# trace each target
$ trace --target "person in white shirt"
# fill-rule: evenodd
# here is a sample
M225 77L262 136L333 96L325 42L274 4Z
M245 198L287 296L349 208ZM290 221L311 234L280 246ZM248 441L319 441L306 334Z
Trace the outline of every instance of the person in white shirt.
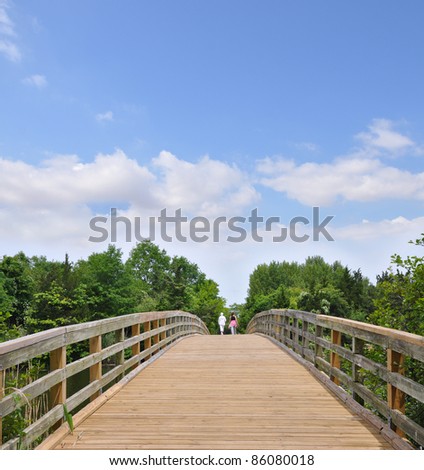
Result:
M226 322L226 317L225 319L224 313L221 313L218 319L218 322L220 330L221 335L225 334L224 333L224 330Z

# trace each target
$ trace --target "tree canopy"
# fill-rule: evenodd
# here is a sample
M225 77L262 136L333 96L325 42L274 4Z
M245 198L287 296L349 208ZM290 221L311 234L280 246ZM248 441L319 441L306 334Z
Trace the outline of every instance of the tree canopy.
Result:
M219 293L218 283L206 277L197 265L180 256L171 257L151 241L146 240L136 245L130 253L128 259L124 262L122 250L111 244L105 251L91 254L88 258L71 263L67 254L64 261L50 261L43 256L30 258L21 252L13 256L4 256L0 261L0 342L22 334L32 333L50 328L137 312L160 310L185 310L199 315L214 332L216 319L226 303Z

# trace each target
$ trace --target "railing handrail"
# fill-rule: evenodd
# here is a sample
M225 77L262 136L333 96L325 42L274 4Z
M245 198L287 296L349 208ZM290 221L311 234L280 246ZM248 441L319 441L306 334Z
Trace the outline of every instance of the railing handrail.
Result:
M0 344L0 446L2 434L2 419L32 400L46 393L50 394L50 410L21 432L21 436L11 439L0 448L11 449L19 446L26 447L63 421L65 404L69 413L88 399L93 400L102 394L102 389L117 380L121 379L129 372L158 356L174 342L185 336L195 334L209 334L207 327L199 317L184 311L161 311L137 313L56 328L8 341ZM47 374L18 390L13 388L12 393L6 394L6 370L31 360L46 353L50 354L50 368ZM90 381L88 385L67 397L66 382L68 378L86 369L90 370ZM70 363L66 361L66 347L89 339L89 354ZM113 356L117 359L114 368L103 375L102 370L102 361ZM103 348L101 339L103 335L115 332L115 343ZM131 337L125 338L125 329L131 328ZM131 349L131 357L125 360L125 350ZM24 395L25 401L20 400Z
M187 312L179 311L159 311L155 312L147 312L137 313L120 316L54 328L0 343L0 370L8 368L23 361L19 360L15 360L11 358L13 352L21 351L23 355L26 350L30 351L31 356L24 360L30 359L45 353L51 351L51 343L58 347L69 345L92 337L92 330L99 330L101 335L118 330L116 328L126 328L149 321L161 320L174 317L177 314L183 314L188 318L197 319L197 316ZM36 346L34 355L30 348Z
M270 312L281 312L285 311L291 313L299 318L308 319L316 319L317 323L325 327L329 325L333 322L343 325L350 326L359 330L381 335L388 338L400 340L412 344L424 347L424 337L416 334L381 326L344 318L326 315L291 309L272 309L264 312L257 313L254 318L258 318L262 315L266 315ZM252 323L253 319L249 323L246 332L249 328L249 325Z
M411 397L419 402L424 404L424 385L404 376L406 357L424 363L424 337L414 334L348 319L289 309L273 309L256 314L247 325L247 333L259 333L269 337L291 351L314 370L324 372L334 385L342 385L344 391L351 394L354 401L361 406L365 404L387 419L388 427L396 432L401 437L408 436L420 446L424 446L424 428L405 415L405 405L407 396ZM387 402L363 384L364 371L387 383ZM376 345L386 350L386 365L367 356L366 349ZM327 338L323 333L328 329Z

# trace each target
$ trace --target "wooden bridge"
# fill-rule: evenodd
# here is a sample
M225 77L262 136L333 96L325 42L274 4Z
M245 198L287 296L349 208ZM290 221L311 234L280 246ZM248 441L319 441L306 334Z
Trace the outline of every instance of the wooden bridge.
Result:
M250 323L246 335L209 336L206 326L196 317L184 312L149 312L55 329L0 344L0 410L6 435L7 416L31 406L31 402L43 396L50 396L49 407L20 433L3 444L2 449L30 448L47 449L396 449L411 449L424 444L424 429L405 414L405 402L411 399L424 404L424 385L404 376L404 360L424 362L424 337L343 319L290 310L271 310L257 315ZM50 370L42 377L16 391L7 387L7 374L19 365L47 353L50 357ZM83 370L89 371L89 382L75 393L66 390L70 379ZM67 363L67 348L76 343L87 346L87 356ZM387 391L387 398L373 391L383 380ZM115 367L103 374L101 363L112 359ZM380 362L378 358L383 354L387 360Z

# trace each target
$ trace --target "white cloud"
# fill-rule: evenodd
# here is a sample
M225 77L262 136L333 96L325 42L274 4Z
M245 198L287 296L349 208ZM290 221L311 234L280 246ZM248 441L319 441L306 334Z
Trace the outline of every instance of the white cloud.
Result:
M233 216L238 215L237 211L249 206L258 196L243 173L235 167L205 157L195 164L179 159L168 152L163 152L152 161L152 170L130 158L122 150L116 150L112 155L98 154L92 162L81 162L76 155L58 155L36 166L23 162L0 158L0 172L2 179L0 194L0 238L14 240L34 237L41 240L56 238L59 242L63 234L63 226L59 223L63 218L71 228L87 239L89 218L97 214L93 207L124 208L123 215L134 216L159 216L161 209L166 208L171 216L180 207L185 216L193 217L199 215L211 217L217 214ZM86 223L81 223L82 213ZM49 234L41 237L40 233Z
M298 165L292 160L281 158L266 158L257 162L257 171L263 175L260 183L277 191L285 193L290 198L308 205L332 205L338 200L365 202L385 199L424 200L424 172L415 173L385 164L382 160L381 149L395 153L408 149L416 155L420 148L408 138L392 130L391 121L377 120L370 127L371 132L359 135L364 146L353 153L336 159L328 163L321 163L309 162Z
M13 62L19 62L22 56L19 48L15 41L16 35L14 24L10 18L7 11L9 7L9 2L2 0L0 2L0 54L2 54L9 60Z
M387 219L375 221L365 220L359 223L350 225L343 227L333 227L332 232L334 236L338 240L354 241L367 240L380 240L383 238L388 238L400 236L404 238L409 236L414 239L422 232L424 232L424 217L420 217L409 219L399 216L392 219Z
M113 113L112 111L108 111L104 113L100 113L96 115L96 120L99 122L112 122L114 119Z
M7 13L6 8L8 8L8 3L4 1L0 1L0 34L2 34L8 36L15 36L14 25Z
M6 40L0 39L0 53L2 54L8 59L13 62L19 62L21 59L21 53L17 45L10 41Z
M65 205L86 205L104 203L111 201L127 203L135 202L140 198L146 197L151 183L155 178L147 168L139 165L136 161L129 158L121 151L117 150L114 154L108 155L98 154L92 163L81 163L77 156L57 156L44 162L42 167L36 167L23 162L0 159L0 171L2 175L2 186L0 192L0 203L16 208L40 207L40 209L59 210Z
M364 146L383 150L392 153L398 153L410 149L415 146L414 142L408 137L394 130L395 125L392 121L385 119L374 119L368 128L368 132L363 132L356 135L356 137Z
M48 83L46 78L44 75L34 74L36 75L29 76L22 80L22 83L28 86L32 86L41 89L47 86Z
M235 166L217 160L213 160L206 156L202 158L196 163L180 160L169 152L163 151L157 158L153 159L153 164L159 171L161 175L161 181L158 190L158 194L163 204L193 212L197 212L197 215L210 215L227 214L233 210L233 214L259 200L259 195L245 174Z

